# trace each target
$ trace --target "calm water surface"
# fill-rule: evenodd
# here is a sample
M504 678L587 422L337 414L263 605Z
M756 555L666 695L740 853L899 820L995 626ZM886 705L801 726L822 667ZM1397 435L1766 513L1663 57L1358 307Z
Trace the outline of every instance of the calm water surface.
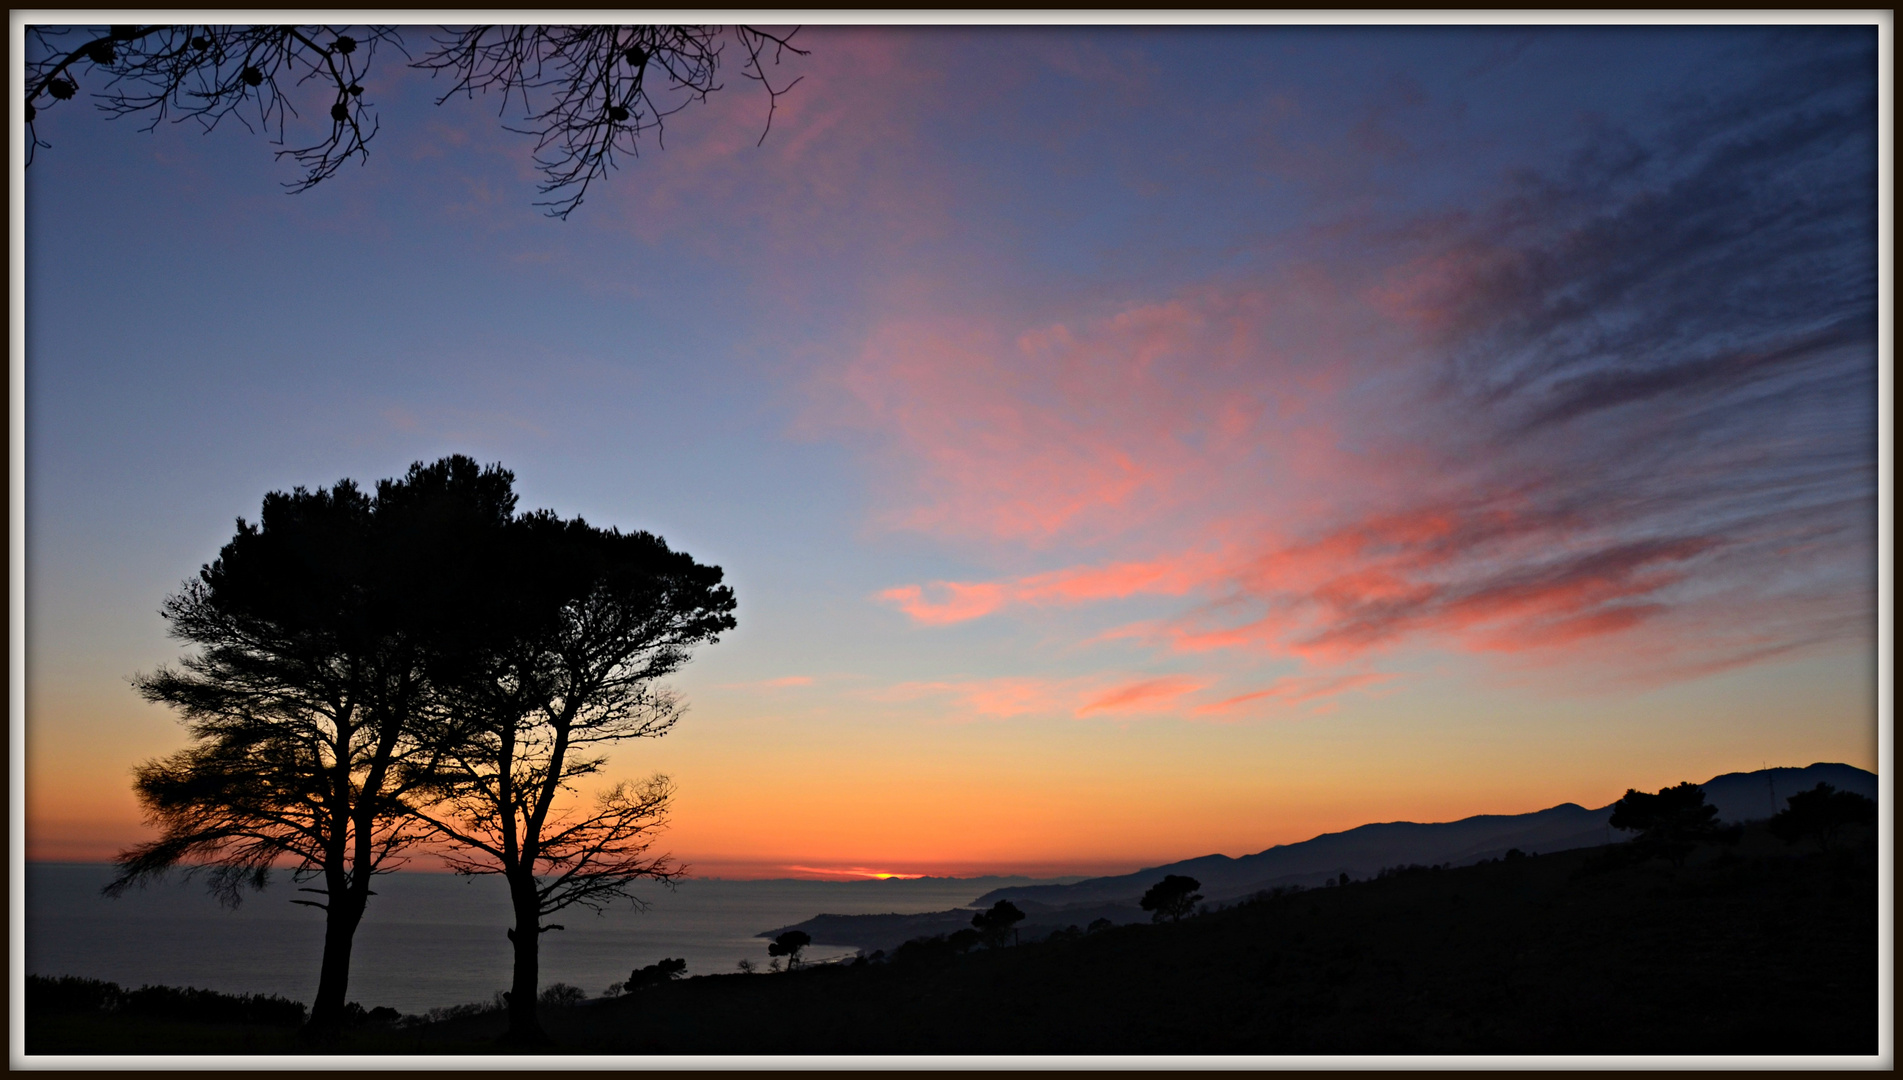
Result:
M231 993L272 993L308 1003L315 995L324 913L288 902L302 897L284 876L234 910L222 909L199 882L169 882L109 900L98 892L113 874L108 864L29 863L26 876L26 969L29 974L87 976L134 987L145 984L205 987ZM766 965L766 940L753 935L820 914L918 913L961 907L1003 882L993 879L843 882L707 880L683 881L673 892L657 886L639 893L653 905L644 913L623 905L598 917L585 909L567 909L551 919L567 928L542 936L541 982L569 982L596 996L637 968L670 956L686 958L690 975L732 972L742 958ZM349 997L369 1007L387 1005L406 1012L487 999L508 985L512 952L504 932L511 919L502 880L404 871L381 878L355 940ZM807 955L817 959L854 953L850 943L816 942Z

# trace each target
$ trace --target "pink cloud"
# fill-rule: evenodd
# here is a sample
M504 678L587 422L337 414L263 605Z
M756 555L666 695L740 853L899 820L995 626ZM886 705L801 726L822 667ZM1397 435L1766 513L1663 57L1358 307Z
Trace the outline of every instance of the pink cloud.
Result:
M999 719L1041 713L1051 714L1067 711L1066 701L1072 696L1074 683L1066 680L1006 677L979 680L933 681L901 683L875 695L890 700L912 700L924 697L950 696L962 709L973 715Z
M1170 676L1143 680L1122 685L1092 696L1074 711L1079 717L1095 712L1158 711L1176 706L1180 698L1200 690L1209 684L1209 680L1177 676Z
M1058 605L1119 599L1141 594L1182 596L1209 582L1223 564L1220 555L1200 552L1144 562L1126 562L1100 566L1074 567L1002 582L934 582L924 586L908 585L883 590L876 598L895 606L922 624L941 625L976 619L1016 605Z
M1191 552L1169 557L1141 562L1123 562L1100 566L1068 568L1021 579L1016 583L1015 595L1020 603L1077 603L1097 600L1120 599L1139 594L1182 596L1206 584L1221 570L1224 554L1212 552Z
M1462 216L1418 223L1376 257L1343 236L1323 236L1274 269L1149 300L1092 308L1084 302L1042 321L946 308L921 291L868 333L832 374L851 427L870 435L879 526L924 532L996 566L1058 556L1059 569L897 585L878 595L920 624L943 625L1144 598L1181 601L1174 615L1079 634L1084 643L1143 643L1179 657L1297 659L1325 670L1404 648L1464 652L1507 667L1562 663L1616 673L1712 671L1785 641L1794 649L1855 636L1856 589L1796 584L1786 596L1769 586L1772 551L1800 552L1807 566L1827 567L1853 547L1846 529L1785 537L1780 479L1755 496L1736 484L1739 433L1699 440L1690 434L1703 419L1669 406L1593 428L1571 418L1654 394L1646 372L1613 371L1636 388L1596 391L1584 405L1495 408L1508 395L1565 403L1585 393L1584 374L1543 384L1542 356L1497 356L1496 331L1536 317L1517 306L1540 260ZM1295 694L1292 683L1235 705Z
M1292 706L1390 680L1394 675L1375 672L1315 676L1288 676L1277 680L1268 687L1199 706L1194 711L1199 715L1223 715L1232 713L1247 705Z
M1216 681L1213 677L1178 675L1138 677L1105 673L1071 678L1010 677L901 683L874 694L881 699L905 701L926 698L948 698L963 713L976 718L1003 719L1038 715L1083 718L1095 715L1158 714L1188 715L1189 707L1184 699L1207 688Z
M642 240L690 243L717 257L751 254L763 248L800 253L802 267L815 254L870 245L901 245L948 230L952 217L929 132L931 115L946 99L946 83L957 76L929 36L885 28L802 27L794 41L812 52L767 69L777 86L801 79L769 112L768 96L736 73L725 89L669 121L665 140L645 147L638 164L590 199ZM791 275L773 285L798 292L802 283Z
M1055 322L1013 331L967 319L897 318L872 332L838 377L836 387L852 405L839 420L872 432L898 452L882 455L893 506L881 517L887 527L1044 547L1105 541L1196 519L1210 500L1302 473L1301 454L1332 441L1332 416L1301 400L1333 358L1285 351L1269 332L1283 304L1299 304L1302 298L1206 291L1165 302L1130 306L1082 324ZM1276 378L1257 386L1264 367Z
M1148 641L1183 654L1237 649L1334 665L1409 642L1473 652L1509 653L1574 648L1589 640L1626 633L1669 611L1664 597L1720 546L1715 539L1697 536L1635 541L1593 536L1572 521L1485 503L1443 503L1371 516L1301 540L1265 533L1252 542L1143 561L1074 567L1015 579L898 587L880 595L923 624L962 622L1020 607L1072 606L1142 595L1201 598L1197 607L1176 618L1112 629L1099 638Z
M1573 647L1588 639L1628 631L1668 609L1658 598L1686 580L1693 565L1719 545L1709 537L1686 537L1636 542L1589 536L1563 520L1444 505L1356 523L1308 541L1270 544L1233 575L1233 595L1262 613L1248 622L1215 622L1207 612L1190 614L1159 627L1127 628L1125 635L1159 637L1179 651L1249 648L1331 664L1411 641L1468 651L1507 652Z
M887 589L877 595L879 599L895 605L916 621L930 625L941 625L974 619L995 611L1006 602L1007 586L999 583L968 584L951 582L936 582L924 587L911 585ZM932 598L926 595L929 588Z

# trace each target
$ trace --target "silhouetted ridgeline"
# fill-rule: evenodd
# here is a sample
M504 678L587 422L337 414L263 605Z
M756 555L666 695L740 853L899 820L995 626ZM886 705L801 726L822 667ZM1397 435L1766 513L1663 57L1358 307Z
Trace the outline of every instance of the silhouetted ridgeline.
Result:
M873 914L851 915L825 914L757 934L761 938L773 938L786 931L799 930L808 933L814 942L833 947L855 947L863 951L895 951L902 943L919 938L949 934L971 927L975 909L967 908L920 914ZM1069 926L1085 927L1102 918L1118 925L1150 921L1150 916L1132 903L1086 903L1057 906L1030 900L1013 900L1027 918L1015 928L1022 940L1040 940Z
M1601 845L1625 838L1608 826L1612 805L1592 810L1567 802L1543 811L1517 815L1482 815L1445 823L1401 822L1370 824L1237 858L1216 854L1145 869L1130 874L1090 879L1075 884L999 888L975 899L975 907L1008 898L1022 907L1028 902L1059 910L1074 905L1135 904L1145 889L1169 873L1196 877L1209 900L1219 902L1284 885L1316 886L1345 872L1355 878L1371 877L1384 867L1414 864L1463 866L1502 856L1507 850L1547 853ZM1821 782L1874 799L1878 796L1876 775L1845 764L1821 763L1804 768L1778 768L1720 775L1702 784L1708 803L1718 808L1721 822L1765 820L1783 808L1788 797Z
M1874 804L1805 801L1807 815L1722 828L1664 797L1680 788L1624 804L1622 821L1650 815L1640 841L1533 856L1515 853L1466 867L1418 866L1316 889L1286 887L1200 912L1141 926L1093 925L1024 941L970 926L877 955L771 973L680 977L681 961L649 965L601 1000L559 983L543 989L538 1014L561 1052L600 1054L953 1053L1365 1054L1369 1053L1874 1054L1878 1040L1878 870ZM160 991L151 997L190 1006L174 1020L112 1005L123 993L90 980L33 980L28 987L27 1053L294 1052L311 1049L285 1021L302 1010L296 1002L262 1002L285 1017L247 1015L254 1001L197 991ZM495 1053L509 1017L494 1000L376 1021L373 1013L322 1047L332 1053ZM796 955L806 935L787 934L770 953Z
M234 995L190 987L146 986L127 991L113 982L68 976L48 977L29 975L25 984L28 1010L35 1014L115 1014L155 1019L211 1023L294 1027L306 1021L306 1005L275 995Z
M1102 918L1116 925L1150 921L1136 903L1144 890L1169 873L1195 877L1209 901L1216 904L1274 888L1319 886L1346 873L1357 879L1372 877L1384 868L1413 865L1463 866L1503 856L1507 851L1557 852L1621 841L1627 837L1608 826L1612 805L1593 810L1569 803L1541 811L1516 815L1482 815L1447 823L1375 823L1238 858L1216 854L1119 875L1065 884L1012 885L994 889L974 899L967 908L920 914L826 914L759 933L763 939L796 929L829 946L891 951L907 940L954 932L970 925L971 911L1007 898L1023 910L1027 920L1017 929L1024 940L1040 940L1069 926L1085 927ZM1806 768L1778 768L1719 776L1702 785L1708 803L1718 808L1722 822L1768 819L1794 794L1822 782L1875 799L1876 775L1844 764L1815 764Z
M1701 846L1682 867L1625 844L1438 870L1420 868L1336 887L1282 892L1172 923L1119 927L1000 948L909 947L879 961L813 966L778 974L702 976L546 1012L543 1022L563 1052L601 1054L1032 1054L1577 1053L1618 1054L1874 1054L1877 1049L1877 873L1874 831L1866 827L1828 851L1783 842L1756 823L1728 842ZM391 1035L424 1054L478 1051L502 1028L499 1014L471 1014Z

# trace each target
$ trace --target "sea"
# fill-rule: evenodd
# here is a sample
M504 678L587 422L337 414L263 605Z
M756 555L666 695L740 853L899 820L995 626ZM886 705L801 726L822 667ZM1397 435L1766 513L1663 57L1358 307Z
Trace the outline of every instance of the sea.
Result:
M169 880L110 899L100 893L114 873L109 864L29 863L25 875L25 965L27 974L88 976L133 988L143 985L191 986L238 994L273 994L309 1003L315 996L323 933L323 912L290 901L311 898L281 874L263 891L248 894L237 909L222 908L200 880ZM755 935L824 914L924 913L964 907L999 885L1032 883L1024 877L855 881L694 879L638 891L646 911L624 902L601 914L573 907L547 919L565 928L542 935L540 984L568 983L596 997L634 970L668 957L686 959L688 976L734 972L742 959L766 969L768 940ZM348 998L368 1008L388 1006L407 1013L492 999L511 982L510 908L500 877L400 871L379 878L354 946ZM835 960L858 952L855 943L817 941L807 950L806 960Z

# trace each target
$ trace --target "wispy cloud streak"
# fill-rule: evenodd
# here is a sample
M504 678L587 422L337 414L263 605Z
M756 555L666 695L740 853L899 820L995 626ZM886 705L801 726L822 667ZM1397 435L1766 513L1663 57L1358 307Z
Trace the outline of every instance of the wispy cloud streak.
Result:
M1875 480L1875 99L1868 34L1766 36L1760 81L1728 96L1678 101L1654 132L1600 131L1558 166L1511 176L1488 203L1457 212L1341 219L1256 273L1186 289L1171 297L1013 331L981 319L896 321L873 335L842 381L903 470L886 524L1065 564L1033 574L894 585L877 598L929 626L1144 598L1182 603L1175 614L1097 632L1178 653L1251 653L1334 666L1406 646L1485 654L1504 662L1572 662L1638 678L1682 677L1868 637Z

